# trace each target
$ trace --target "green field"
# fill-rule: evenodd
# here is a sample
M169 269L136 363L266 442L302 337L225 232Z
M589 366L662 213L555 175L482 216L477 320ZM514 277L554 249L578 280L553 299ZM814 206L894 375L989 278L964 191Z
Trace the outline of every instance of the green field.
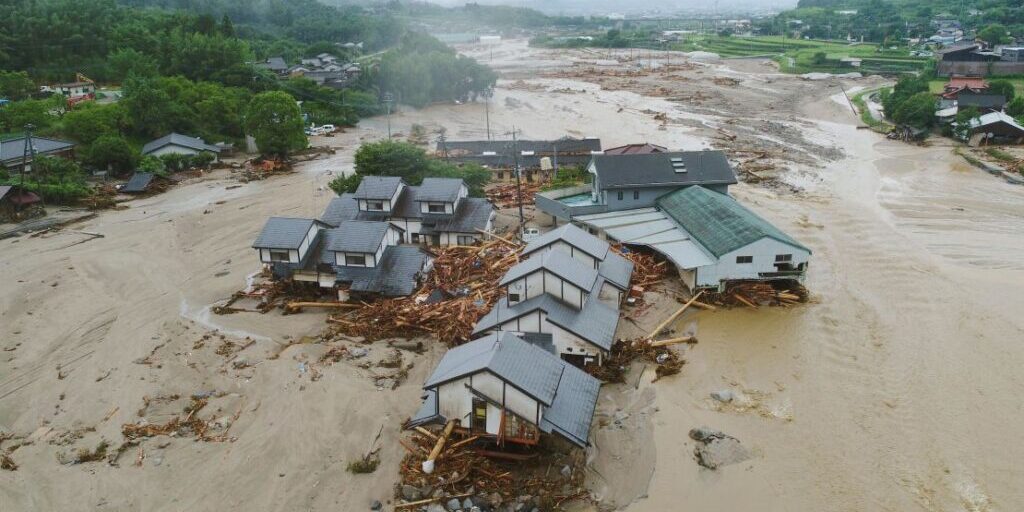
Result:
M919 70L927 62L927 58L913 57L905 50L880 50L878 44L866 43L849 44L844 42L792 39L779 36L730 37L710 36L691 36L685 40L673 45L673 49L684 51L706 51L716 53L726 58L763 56L775 58L785 72L802 73L814 71L833 72L859 71L863 73L899 73ZM863 59L861 68L840 67L839 58L854 57ZM818 51L826 54L826 62L815 63L815 55Z

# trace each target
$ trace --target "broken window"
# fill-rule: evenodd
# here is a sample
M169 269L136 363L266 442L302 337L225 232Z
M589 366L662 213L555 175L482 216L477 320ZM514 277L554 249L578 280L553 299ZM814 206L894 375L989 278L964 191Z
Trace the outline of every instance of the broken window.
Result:
M472 398L472 404L473 412L471 424L471 430L475 432L486 432L487 414L487 405L485 401L477 398Z
M737 256L736 259L736 263L739 264L749 264L753 262L753 256Z
M476 241L472 235L459 235L457 238L457 243L461 246L466 246L471 245Z

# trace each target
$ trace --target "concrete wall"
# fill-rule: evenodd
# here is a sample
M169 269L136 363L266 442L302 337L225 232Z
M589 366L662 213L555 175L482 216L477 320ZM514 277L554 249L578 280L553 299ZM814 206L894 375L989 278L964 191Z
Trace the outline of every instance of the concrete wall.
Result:
M696 287L718 287L721 282L727 280L758 279L760 272L776 272L775 257L780 254L792 254L793 258L789 263L795 267L809 260L810 254L806 251L781 242L772 238L765 237L740 249L723 255L716 264L700 267L696 271ZM736 263L736 256L753 256L753 263L743 264Z

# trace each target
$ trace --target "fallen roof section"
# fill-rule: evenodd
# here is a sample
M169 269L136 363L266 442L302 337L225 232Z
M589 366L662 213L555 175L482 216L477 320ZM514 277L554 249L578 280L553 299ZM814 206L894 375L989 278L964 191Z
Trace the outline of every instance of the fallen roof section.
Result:
M140 193L146 191L153 180L155 176L151 173L134 173L131 177L120 189L119 191L125 193Z

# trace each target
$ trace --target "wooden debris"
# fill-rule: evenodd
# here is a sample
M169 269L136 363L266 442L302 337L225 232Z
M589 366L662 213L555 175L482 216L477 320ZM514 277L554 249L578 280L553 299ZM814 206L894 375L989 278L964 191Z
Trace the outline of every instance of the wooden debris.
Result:
M647 339L652 339L656 336L669 325L677 319L699 298L703 295L704 291L700 291L694 296L672 315L656 327L647 337Z

